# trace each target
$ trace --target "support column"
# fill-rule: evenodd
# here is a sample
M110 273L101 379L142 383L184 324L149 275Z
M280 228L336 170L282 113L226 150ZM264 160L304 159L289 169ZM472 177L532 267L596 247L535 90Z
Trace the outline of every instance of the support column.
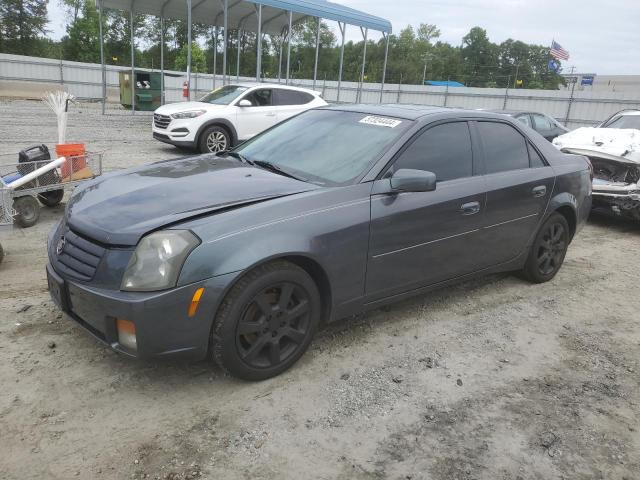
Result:
M286 84L289 85L290 75L290 57L291 51L292 29L292 15L293 15L292 11L289 11L288 33L287 50L287 55L286 78Z
M343 70L344 48L346 27L346 23L338 22L338 24L341 34L341 44L339 64L338 81L338 86L337 97L336 101L339 102L340 100L341 86L341 82Z
M131 63L131 99L132 115L136 114L135 113L135 56L134 33L134 0L132 0L131 4L130 15L130 29Z
M187 78L188 96L187 100L190 101L191 99L191 72L192 50L192 0L187 0L187 20L188 24L187 29L187 39L188 43L187 56Z
M105 113L106 105L106 74L105 59L104 50L103 27L103 0L98 0L99 31L100 43L101 74L102 76L102 115L106 114Z
M285 36L285 28L283 28L281 32L280 39L279 57L278 72L278 83L281 83L282 65L282 52L284 44Z
M162 12L160 19L160 30L161 28L160 36L160 69L161 77L160 81L161 97L161 105L165 104L164 74L164 17Z
M256 81L261 82L261 76L262 46L262 4L258 4L258 18L257 41L257 52L256 75Z
M363 35L364 42L363 51L363 56L361 72L360 79L360 87L358 91L357 99L357 103L360 103L361 101L362 92L364 80L364 76L366 61L367 37L368 39L368 28L363 29L360 26L361 32Z
M390 35L387 33L383 32L383 36L386 37L385 55L384 57L382 77L382 81L381 86L379 103L382 103L383 99L383 95L386 76L386 72L388 55L389 43Z
M242 32L241 26L239 24L237 34L237 49L236 70L236 81L239 81L240 73L240 52Z
M228 0L224 0L223 6L224 14L224 18L223 22L224 30L223 43L224 47L223 52L223 85L226 85L227 81L227 59L228 37Z
M212 43L213 45L213 89L215 90L216 86L217 64L217 44L218 32L218 28L216 25L214 28L214 35Z
M316 46L315 49L315 53L314 72L313 79L313 89L315 90L317 78L318 60L319 52L320 38L320 34L321 20L319 16L317 19Z

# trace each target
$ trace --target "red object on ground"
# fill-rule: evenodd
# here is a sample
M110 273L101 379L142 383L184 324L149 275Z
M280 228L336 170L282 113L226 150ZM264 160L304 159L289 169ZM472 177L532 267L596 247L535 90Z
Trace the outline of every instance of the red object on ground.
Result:
M85 148L85 144L58 144L55 148L57 157L66 157L66 162L61 165L61 177L64 178L69 177L71 174L79 171L86 167Z
M189 96L189 86L187 81L184 81L183 84L182 91L182 95L184 98L188 98Z

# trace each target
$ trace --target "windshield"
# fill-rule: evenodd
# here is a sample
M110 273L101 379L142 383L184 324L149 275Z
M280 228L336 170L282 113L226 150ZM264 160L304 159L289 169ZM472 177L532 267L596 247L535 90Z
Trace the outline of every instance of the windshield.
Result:
M632 129L640 129L640 115L621 115L613 119L603 126L602 128Z
M351 183L370 168L408 127L412 122L407 120L361 113L332 110L310 110L254 138L237 149L247 160L268 162L296 176L323 185L343 185Z
M248 89L248 87L236 86L232 85L228 85L219 88L203 96L199 101L206 103L222 105L227 105L229 104Z

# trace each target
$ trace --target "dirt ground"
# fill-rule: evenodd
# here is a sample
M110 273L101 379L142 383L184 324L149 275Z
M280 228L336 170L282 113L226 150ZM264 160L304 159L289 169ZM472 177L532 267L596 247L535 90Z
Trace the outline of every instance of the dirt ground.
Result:
M0 479L134 478L290 479L408 479L459 480L640 479L640 318L638 314L640 226L602 217L593 218L571 245L563 268L552 282L534 286L510 275L492 276L422 296L333 325L321 332L301 361L284 375L257 384L226 377L212 364L145 363L124 358L97 343L69 319L60 314L49 299L44 275L46 235L64 208L43 209L40 222L32 228L0 234L7 255L0 272ZM68 140L84 140L92 150L106 150L106 170L177 156L178 151L150 139L149 114L132 116L119 111L102 118L96 105L76 107L70 118ZM36 102L0 102L0 153L13 153L33 143L55 144L55 118Z

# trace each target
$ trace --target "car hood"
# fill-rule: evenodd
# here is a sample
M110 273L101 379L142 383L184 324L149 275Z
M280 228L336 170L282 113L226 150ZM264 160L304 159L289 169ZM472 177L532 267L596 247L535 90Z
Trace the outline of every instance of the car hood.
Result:
M189 158L156 163L103 176L86 183L75 192L69 202L66 214L66 223L75 231L99 242L111 245L136 245L142 236L149 232L190 218L310 190L320 188L316 185L296 180L245 164L235 159L223 158L212 155L203 155Z
M640 130L634 129L592 128L580 128L560 136L553 140L553 145L565 152L598 157L625 162L640 163Z
M228 107L228 105L219 105L213 104L194 101L189 102L178 102L164 105L156 109L154 113L166 115L170 115L175 113L193 110L200 110L205 109L208 111L215 110L220 110L224 109Z

